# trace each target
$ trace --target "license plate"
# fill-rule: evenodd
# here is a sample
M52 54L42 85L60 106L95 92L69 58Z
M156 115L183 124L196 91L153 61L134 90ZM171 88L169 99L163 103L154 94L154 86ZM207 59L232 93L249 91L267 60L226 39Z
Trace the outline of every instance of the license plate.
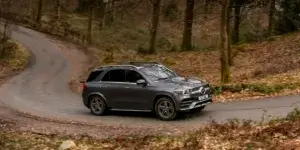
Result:
M209 95L204 95L199 97L198 96L198 100L201 100L199 101L204 100L205 100L209 98Z

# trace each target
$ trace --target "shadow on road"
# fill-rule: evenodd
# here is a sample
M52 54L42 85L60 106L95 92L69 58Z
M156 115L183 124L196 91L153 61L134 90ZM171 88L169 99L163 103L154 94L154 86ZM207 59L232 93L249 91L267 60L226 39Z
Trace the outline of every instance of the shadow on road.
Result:
M156 115L155 113L147 112L134 112L112 111L108 111L105 116L107 117L111 116L122 117L128 117L133 118L146 119L159 120ZM173 121L178 121L182 120L182 121L191 119L195 119L200 117L210 112L200 111L202 112L179 113L177 119ZM92 115L92 113L89 114Z

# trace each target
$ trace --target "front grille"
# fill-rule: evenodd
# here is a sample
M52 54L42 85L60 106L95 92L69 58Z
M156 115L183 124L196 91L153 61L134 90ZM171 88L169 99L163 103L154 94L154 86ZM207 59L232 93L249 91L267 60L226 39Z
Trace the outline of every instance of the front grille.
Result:
M192 89L192 93L191 96L193 97L197 97L208 94L209 95L210 95L212 91L211 90L209 86L210 85L203 85L205 86L197 87Z
M193 102L195 101L192 99L184 99L186 100L182 100L181 104L181 108L185 108L190 106L192 103Z

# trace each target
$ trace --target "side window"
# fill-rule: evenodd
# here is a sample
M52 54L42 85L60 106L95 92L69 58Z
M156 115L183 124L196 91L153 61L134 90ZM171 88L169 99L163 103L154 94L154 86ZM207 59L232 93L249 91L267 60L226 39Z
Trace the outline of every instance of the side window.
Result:
M115 69L117 70L112 70L106 73L104 77L103 76L102 81L106 81L117 82L125 82L125 70L119 69Z
M87 80L86 81L86 82L99 81L99 79L98 78L103 71L94 71L92 72L91 72Z
M109 81L110 79L110 71L109 71L103 76L101 81Z
M126 82L127 82L135 83L139 80L144 78L137 72L132 70L126 70Z

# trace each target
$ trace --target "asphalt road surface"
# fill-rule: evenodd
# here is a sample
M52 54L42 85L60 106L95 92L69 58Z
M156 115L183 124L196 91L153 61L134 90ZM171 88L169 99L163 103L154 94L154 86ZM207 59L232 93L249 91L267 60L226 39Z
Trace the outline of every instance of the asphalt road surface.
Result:
M0 101L11 108L15 109L22 112L26 112L40 117L53 118L60 120L82 122L93 124L98 124L132 126L139 126L154 127L161 125L173 128L177 127L179 129L196 127L212 119L219 122L234 118L241 119L251 119L257 121L261 120L264 113L267 116L280 117L284 116L294 108L299 106L300 102L300 96L288 96L276 98L246 101L242 101L226 103L212 104L207 107L202 112L190 117L185 117L175 121L167 122L158 120L155 116L144 113L116 113L101 117L92 115L88 109L84 107L80 96L70 91L68 83L71 77L70 70L73 64L69 61L58 45L50 41L48 37L43 34L20 26L19 29L13 32L12 37L28 48L32 52L33 56L27 69L23 72L10 80L0 87Z

